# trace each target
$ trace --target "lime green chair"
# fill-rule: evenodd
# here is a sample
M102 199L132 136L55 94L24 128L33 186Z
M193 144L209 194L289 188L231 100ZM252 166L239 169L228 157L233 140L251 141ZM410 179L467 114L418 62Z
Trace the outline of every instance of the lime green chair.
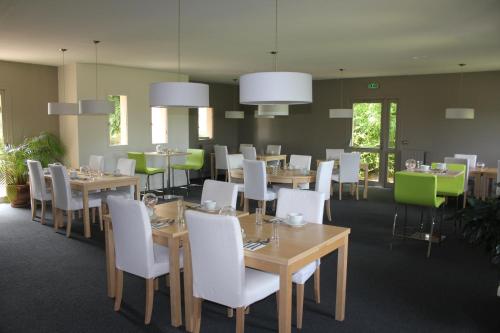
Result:
M465 186L466 170L467 166L464 164L456 164L446 163L447 170L454 171L460 171L463 173L455 177L439 177L437 180L437 195L445 197L453 197L457 198L458 203L458 197L464 195L465 190ZM435 168L436 163L432 163L432 168Z
M204 165L204 149L187 149L187 153L189 153L186 158L185 164L174 164L170 167L174 170L184 170L186 174L187 181L188 187L190 184L190 171L198 171L202 169ZM173 183L175 177L172 177Z
M427 257L430 257L433 237L429 237L434 234L436 222L436 217L437 209L444 206L445 198L437 196L437 177L431 174L403 171L395 173L394 198L396 204L394 217L392 234L394 239L396 235L396 227L398 212L398 205L404 205L405 209L405 217L403 235L405 237L407 218L407 210L408 206L417 206L423 208L427 208L432 211L431 224L429 236L422 233L416 233L417 237L411 237L428 241ZM439 240L442 238L439 234Z
M128 152L128 158L136 161L135 174L143 174L147 176L146 184L147 182L146 189L149 193L150 189L150 176L157 174L162 174L162 194L164 197L165 187L164 178L165 172L165 168L159 168L147 167L147 165L145 153L141 152Z

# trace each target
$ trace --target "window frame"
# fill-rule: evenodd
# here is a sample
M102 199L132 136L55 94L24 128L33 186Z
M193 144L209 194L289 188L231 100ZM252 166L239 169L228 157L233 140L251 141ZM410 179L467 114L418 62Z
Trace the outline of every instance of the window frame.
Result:
M120 143L115 143L117 144L112 143L110 129L111 131L111 126L110 119L111 115L112 114L108 115L107 122L108 132L107 130L108 142L108 146L112 148L128 146L129 142L128 141L128 95L112 94L107 94L108 101L115 102L110 100L110 97L119 97L120 99ZM121 127L124 126L125 130ZM125 106L123 109L123 105Z

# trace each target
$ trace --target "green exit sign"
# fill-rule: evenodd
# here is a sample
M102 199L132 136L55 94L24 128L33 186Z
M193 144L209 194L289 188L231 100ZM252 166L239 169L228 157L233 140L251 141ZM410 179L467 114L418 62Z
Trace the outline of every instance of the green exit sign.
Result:
M379 84L375 82L371 82L369 83L368 84L368 89L377 89L379 88Z

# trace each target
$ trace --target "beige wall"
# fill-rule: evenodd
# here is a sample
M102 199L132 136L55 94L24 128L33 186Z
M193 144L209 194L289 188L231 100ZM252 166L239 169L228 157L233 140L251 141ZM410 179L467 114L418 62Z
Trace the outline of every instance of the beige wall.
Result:
M0 90L4 90L5 94L5 103L3 108L4 126L5 130L4 135L7 143L19 143L26 137L38 135L41 131L47 131L55 134L59 134L57 116L49 116L47 113L47 103L57 101L58 96L58 88L57 67L46 66L0 61Z
M428 151L428 161L437 161L456 153L474 153L489 165L496 166L500 156L499 140L500 126L500 72L465 73L463 78L462 101L460 106L475 108L475 120L445 120L445 107L457 107L458 74L446 74L350 79L344 80L344 107L357 100L368 99L393 98L399 101L399 122L398 143L399 149L420 149ZM328 109L340 107L339 80L314 80L313 93L313 105L290 106L290 116L271 119L255 119L248 116L239 126L239 142L252 142L262 149L267 144L282 144L285 153L311 154L315 159L324 157L326 148L347 148L350 136L350 120L328 118ZM373 90L367 88L368 82L378 82L381 88ZM408 144L402 144L402 140L407 140Z
M64 141L70 149L71 165L74 167L87 164L91 154L103 155L105 159L105 169L109 171L115 169L117 158L126 157L128 151L154 151L156 146L151 143L151 114L149 104L149 87L150 83L162 81L176 81L178 77L176 74L155 70L151 70L117 66L99 65L98 98L102 99L109 95L126 95L128 103L128 145L122 146L109 146L108 116L69 116L61 117L61 133ZM67 82L67 88L66 93L71 101L86 99L95 99L95 66L91 64L76 64L74 72L70 69L66 71L70 78ZM173 148L186 149L189 145L189 135L188 110L181 108L173 108L168 110L168 124L169 140L168 147ZM151 158L149 162L151 166L163 166L165 161L161 158ZM176 185L185 184L185 174L178 172L176 176ZM161 177L155 175L152 179L153 186L158 186L161 182ZM188 80L187 76L182 75L181 80Z

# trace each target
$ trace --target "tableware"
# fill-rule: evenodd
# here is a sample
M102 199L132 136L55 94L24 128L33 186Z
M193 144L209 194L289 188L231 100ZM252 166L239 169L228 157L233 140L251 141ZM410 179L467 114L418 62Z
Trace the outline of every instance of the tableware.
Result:
M446 163L435 163L435 169L439 170L440 171L445 171L447 167Z
M289 213L287 216L287 223L291 225L298 225L302 224L303 219L303 215L300 213Z
M219 212L219 215L232 216L236 216L236 209L231 206L225 206L221 208Z
M430 170L430 166L428 165L420 165L420 168L418 168L422 171L428 171Z
M483 162L477 162L476 165L476 167L481 169L485 167L485 163Z
M151 193L147 193L143 196L142 201L146 207L148 212L148 217L149 215L150 219L154 217L155 215L155 205L157 204L158 200L157 196L155 194Z
M256 225L262 225L263 221L264 210L261 208L256 208L255 215L255 221Z
M271 240L276 241L274 242L279 241L279 220L273 220L272 229L272 233Z
M406 159L405 165L407 170L414 170L416 168L417 164L416 160L414 159L408 159L407 161Z
M207 200L203 202L203 208L209 211L212 211L216 209L216 202L212 200Z
M78 178L78 174L76 170L72 170L71 172L70 170L70 178L72 179L76 179Z

